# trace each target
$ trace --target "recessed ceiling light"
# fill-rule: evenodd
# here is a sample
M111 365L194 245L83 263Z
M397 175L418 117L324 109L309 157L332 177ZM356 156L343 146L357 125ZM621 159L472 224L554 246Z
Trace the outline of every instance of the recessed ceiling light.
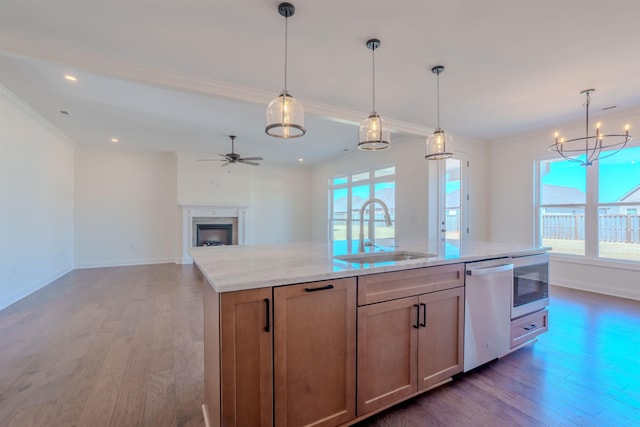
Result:
M304 161L304 159L302 158L298 158L298 162L301 163L305 162Z
M111 138L111 142L114 143L114 144L119 142L119 139L117 138Z
M74 82L78 80L77 79L75 76L67 74L67 75L64 76L64 77L66 80Z

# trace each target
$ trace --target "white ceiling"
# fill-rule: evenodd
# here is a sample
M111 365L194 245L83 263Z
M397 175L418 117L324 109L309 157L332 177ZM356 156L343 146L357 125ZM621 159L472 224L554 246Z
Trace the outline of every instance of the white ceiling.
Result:
M78 144L109 145L111 137L119 137L118 147L151 150L171 150L205 156L229 152L228 134L238 135L236 150L244 156L263 156L266 162L292 164L302 157L308 165L352 151L357 143L357 125L371 110L371 52L364 43L374 36L383 42L376 54L376 110L395 130L391 143L430 133L436 125L436 79L430 68L439 63L447 67L441 77L441 127L455 135L486 142L547 128L551 134L556 126L584 117L582 89L595 88L591 108L594 116L640 106L640 0L451 0L445 1L295 0L296 14L289 19L289 52L288 89L305 106L307 135L295 140L278 140L264 135L264 113L267 103L283 89L284 19L276 11L279 1L255 0L170 1L166 0L111 0L1 1L0 11L0 82ZM77 83L65 81L63 74L77 75Z

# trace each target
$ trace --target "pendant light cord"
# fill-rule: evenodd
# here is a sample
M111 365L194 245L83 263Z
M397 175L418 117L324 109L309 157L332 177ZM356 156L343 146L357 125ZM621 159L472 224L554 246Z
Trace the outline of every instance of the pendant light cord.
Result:
M438 130L440 130L439 119L440 119L439 104L439 98L440 94L439 85L439 77L440 71L437 71L437 124Z
M285 17L285 45L284 66L285 64L284 71L284 91L286 95L287 89L287 61L288 35L288 17Z
M376 98L375 97L375 47L373 47L372 50L372 97L373 111L371 112L375 113L376 112L375 103Z

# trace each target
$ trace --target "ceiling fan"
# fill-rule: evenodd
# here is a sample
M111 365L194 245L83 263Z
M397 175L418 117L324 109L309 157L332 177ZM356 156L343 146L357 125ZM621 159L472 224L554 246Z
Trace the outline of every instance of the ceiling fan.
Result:
M255 166L260 166L256 161L260 161L264 159L261 157L243 157L239 154L235 153L234 148L234 141L236 137L235 135L229 135L231 142L232 148L231 153L225 154L217 154L223 158L221 159L199 159L199 161L220 161L225 162L220 166L225 166L236 163L241 163L250 165Z

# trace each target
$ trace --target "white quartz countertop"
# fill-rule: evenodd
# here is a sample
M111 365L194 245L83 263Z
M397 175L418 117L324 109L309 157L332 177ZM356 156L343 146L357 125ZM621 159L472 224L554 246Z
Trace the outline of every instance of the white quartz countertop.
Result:
M448 242L439 246L416 242L403 242L392 248L367 248L367 252L392 251L408 251L426 253L436 255L427 258L370 264L355 264L334 259L338 255L344 255L350 252L329 243L302 242L296 243L265 245L244 245L199 247L189 249L189 253L208 281L218 293L332 279L408 269L513 256L523 256L548 251L549 247L535 247L524 245L489 242L469 242L460 247L457 242Z

